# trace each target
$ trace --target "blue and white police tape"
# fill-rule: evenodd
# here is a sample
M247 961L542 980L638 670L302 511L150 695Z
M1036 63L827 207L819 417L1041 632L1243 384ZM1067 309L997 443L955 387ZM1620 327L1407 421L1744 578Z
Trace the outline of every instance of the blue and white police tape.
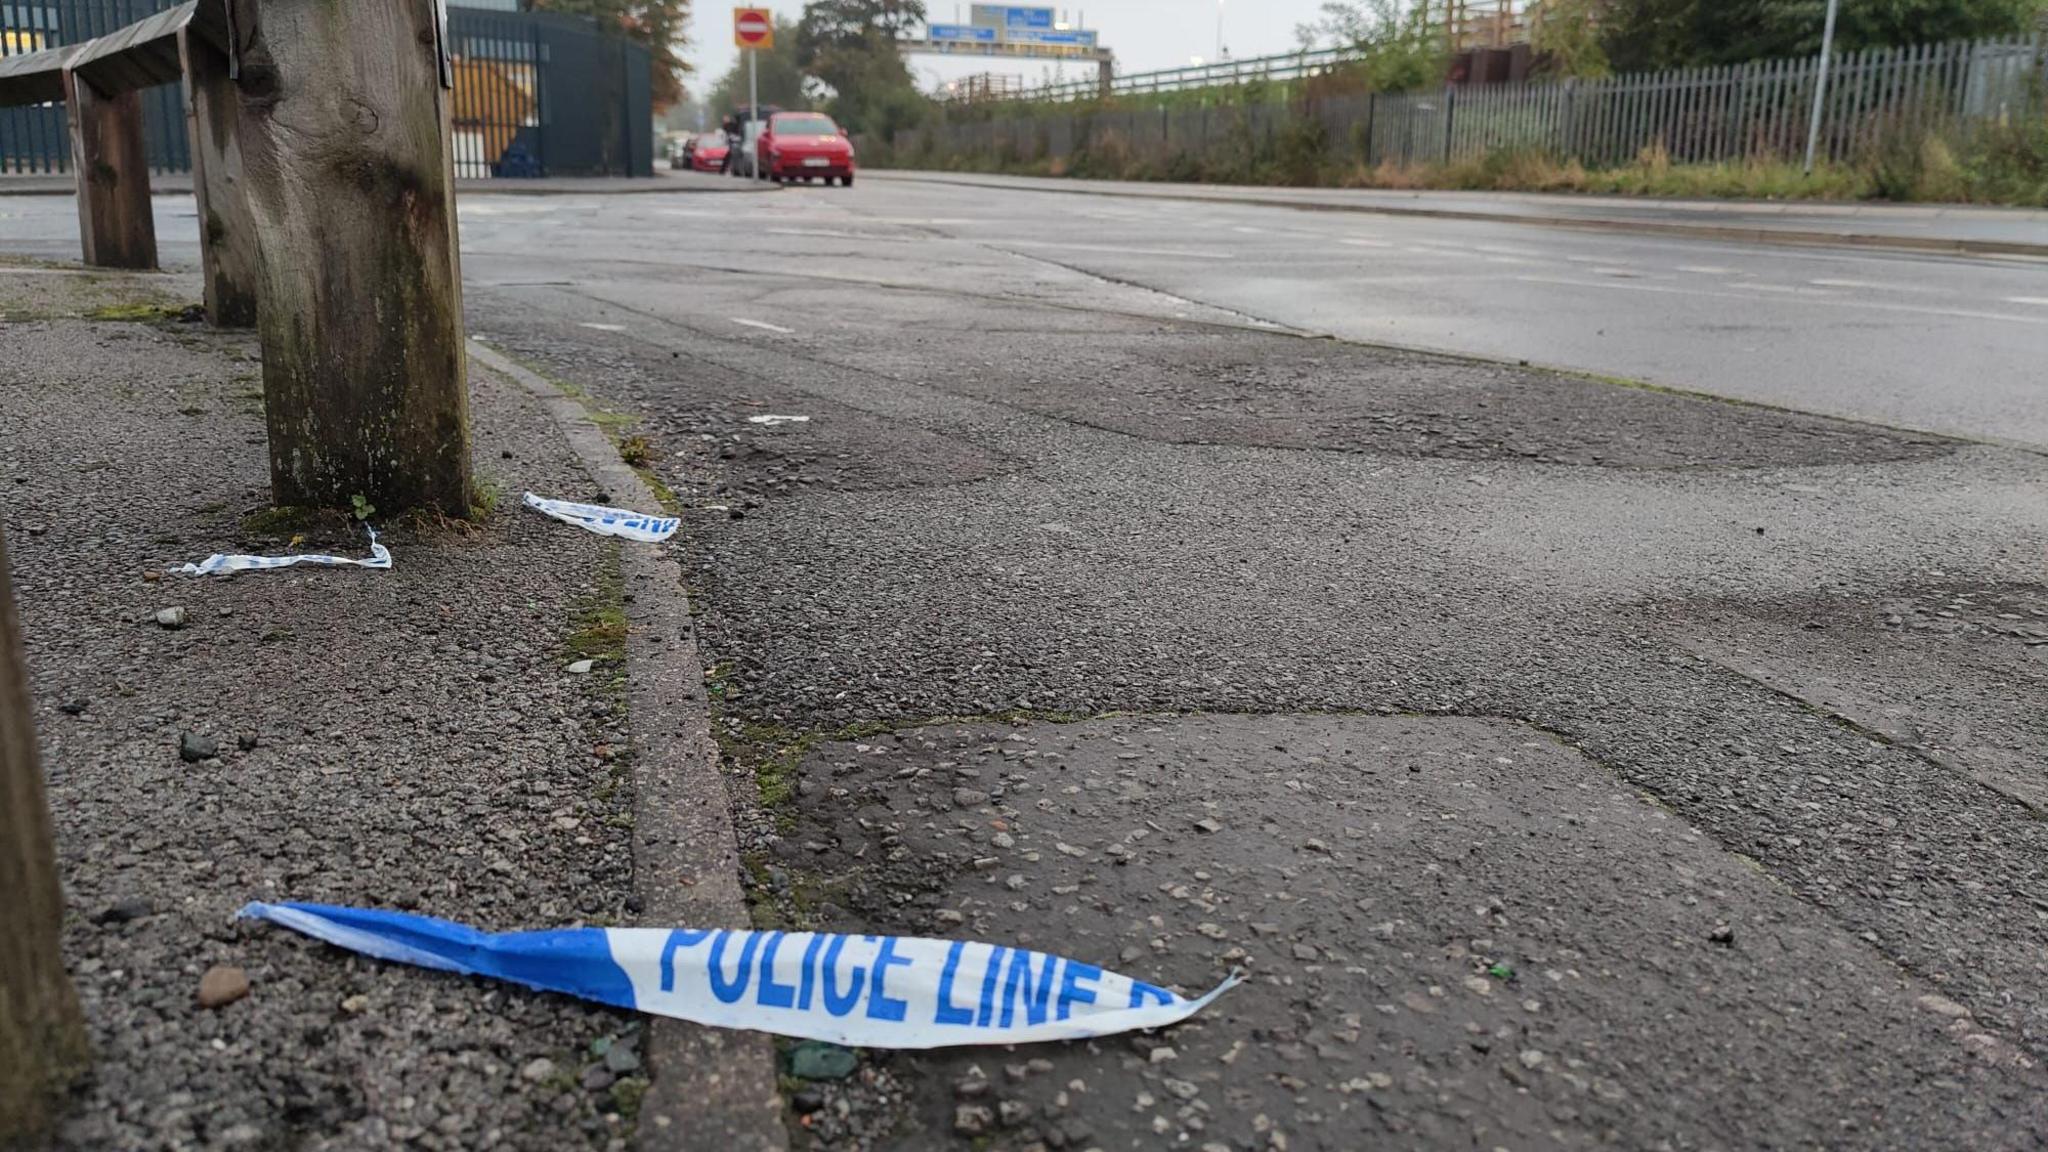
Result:
M1191 1017L1241 980L1238 972L1196 999L1069 958L986 943L903 937L690 929L594 928L491 934L455 923L403 913L299 903L250 903L240 912L376 958L503 980L625 1008L722 1027L748 1029L857 1047L916 1049L1078 1039L1170 1025Z
M184 575L232 574L237 572L280 569L303 565L362 568L388 570L393 567L391 552L377 541L377 534L365 524L370 539L371 555L367 558L351 558L320 554L295 554L279 556L262 556L239 554L214 554L198 564L188 563L170 570L173 574Z
M681 520L674 518L650 516L626 510L542 498L528 491L524 497L525 505L548 516L581 527L595 533L654 543L665 541L678 529Z

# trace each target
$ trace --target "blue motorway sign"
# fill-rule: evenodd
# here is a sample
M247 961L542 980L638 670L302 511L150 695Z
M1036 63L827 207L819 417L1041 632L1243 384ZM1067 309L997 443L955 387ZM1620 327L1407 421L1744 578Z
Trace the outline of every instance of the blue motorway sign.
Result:
M974 4L971 10L971 21L976 26L1005 28L1014 40L1019 29L1039 29L1050 31L1055 24L1054 9L1047 7L1032 7L988 4Z
M929 39L935 42L983 42L992 43L997 40L997 29L991 27L951 24L932 24L928 26Z
M1007 31L1006 39L1011 42L1074 46L1091 48L1097 45L1097 33L1092 30L1068 30L1062 31L1012 28Z

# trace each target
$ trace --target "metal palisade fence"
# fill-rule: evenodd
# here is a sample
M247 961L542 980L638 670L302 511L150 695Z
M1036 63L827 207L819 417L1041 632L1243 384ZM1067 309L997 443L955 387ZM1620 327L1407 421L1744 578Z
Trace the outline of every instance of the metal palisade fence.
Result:
M1408 93L1342 92L1342 67L1319 67L1310 82L1287 85L1306 96L1247 100L1250 89L1173 87L1174 97L1152 103L1142 77L1120 78L1120 88L1138 99L1091 104L1013 105L1016 113L965 117L897 135L892 150L901 163L941 160L994 163L1071 160L1080 151L1110 151L1172 171L1177 161L1231 148L1271 156L1307 129L1326 159L1401 166L1465 161L1508 150L1530 150L1596 167L1625 164L1654 149L1682 164L1797 158L1804 150L1820 68L1817 57L1597 79L1455 87ZM2017 38L1866 50L1835 57L1820 118L1819 153L1828 160L1852 161L1899 133L2043 115L2048 81L2048 40Z
M456 175L467 178L555 175L652 175L651 60L645 46L600 32L589 19L552 13L487 11L451 5L449 19L455 58L452 106ZM79 44L175 5L179 0L0 0L0 56ZM67 172L72 156L63 106L0 109L0 174ZM153 171L188 172L190 165L186 118L179 84L144 91L146 149Z

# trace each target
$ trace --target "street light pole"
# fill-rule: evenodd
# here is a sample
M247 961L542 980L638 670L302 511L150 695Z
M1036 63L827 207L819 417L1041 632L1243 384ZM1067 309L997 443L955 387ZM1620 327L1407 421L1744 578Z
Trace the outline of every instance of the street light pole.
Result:
M1806 149L1804 171L1810 176L1815 165L1818 140L1831 63L1832 46L1836 25L1839 0L1829 0L1825 18L1824 33Z

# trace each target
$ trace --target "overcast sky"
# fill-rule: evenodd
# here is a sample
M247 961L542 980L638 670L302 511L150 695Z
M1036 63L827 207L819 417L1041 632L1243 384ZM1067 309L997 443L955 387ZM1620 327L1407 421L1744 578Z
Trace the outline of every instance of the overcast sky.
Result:
M1130 72L1185 66L1197 55L1210 60L1216 55L1218 0L1085 0L1080 4L1046 3L1100 33L1100 42L1115 52L1120 70ZM1295 27L1317 16L1322 0L1222 0L1223 42L1232 57L1250 57L1292 50L1297 44ZM687 57L698 70L689 87L700 94L731 66L738 52L732 45L730 4L697 0ZM1053 62L916 56L909 62L925 88L936 79L990 71L1039 80L1054 67ZM931 20L944 23L965 21L971 0L926 0ZM803 0L772 0L766 6L791 19L801 16ZM1086 75L1092 64L1076 62L1066 65L1066 76Z

